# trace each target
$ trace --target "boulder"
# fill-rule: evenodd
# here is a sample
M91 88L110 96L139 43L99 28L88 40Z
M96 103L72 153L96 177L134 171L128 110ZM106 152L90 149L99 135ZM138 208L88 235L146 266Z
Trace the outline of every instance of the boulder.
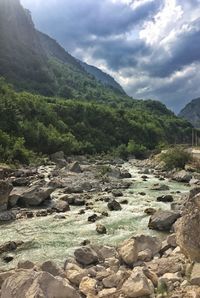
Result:
M89 297L89 295L95 295L96 293L96 283L97 283L95 279L88 277L83 277L79 286L79 290L86 296Z
M152 282L149 280L147 278L140 267L135 267L133 270L131 275L123 285L121 289L122 292L126 297L135 298L139 297L148 296L154 293L154 288Z
M17 267L19 269L31 269L35 267L35 264L32 262L28 260L23 260L25 261L19 261Z
M180 216L180 212L166 211L159 210L153 214L150 218L148 226L151 229L162 231L170 231L171 227Z
M46 298L82 298L79 294L66 280L61 278L57 278L53 276L47 272L38 272L31 270L25 270L23 271L19 271L14 274L6 279L3 284L1 290L1 298L33 298L37 297Z
M119 168L118 167L110 166L107 173L107 176L112 178L119 179L121 178L121 172Z
M11 221L16 219L16 213L15 213L11 211L3 211L5 212L0 212L0 222L4 222Z
M24 242L22 241L10 241L5 243L1 245L0 246L0 254L7 252L16 250L16 249L22 245L23 245Z
M70 166L69 170L72 172L77 173L82 173L83 172L79 163L77 162L75 162L71 165Z
M58 151L60 152L57 152L53 154L52 153L50 157L53 162L56 163L57 166L61 167L65 167L67 163L65 159L65 156L63 151Z
M122 170L121 173L120 178L125 179L127 178L131 178L133 176L126 170Z
M194 189L190 192L190 196L184 208L183 215L177 222L175 226L176 234L176 240L178 245L180 246L181 250L191 261L200 262L200 232L199 234L200 226L200 193L195 194L198 190Z
M75 250L74 254L77 262L80 264L87 266L87 265L96 264L98 262L98 258L97 254L91 247L87 246L86 247L82 247Z
M58 276L65 277L64 271L54 262L52 261L45 261L45 262L41 264L40 268L41 270L49 273L54 276Z
M13 187L11 184L3 180L0 180L0 212L2 211L6 211L7 209L9 195Z
M120 211L122 208L120 204L120 203L113 199L112 201L108 202L108 204L107 205L109 210L112 211Z
M97 224L96 229L97 233L100 234L106 234L107 232L106 227L100 224Z
M43 203L45 200L50 198L50 194L55 190L51 187L48 187L37 185L32 186L32 187L19 191L18 196L18 204L24 206L37 206Z
M154 184L151 188L151 190L160 191L164 191L169 190L169 186L165 184L161 184L157 183L158 184Z
M66 212L70 210L69 204L66 202L61 200L59 201L55 201L53 204L53 205L52 209L56 211L57 212Z
M152 214L156 213L156 209L151 207L147 208L144 210L144 214L145 213L148 215L154 215Z
M173 200L174 200L172 195L164 195L157 197L157 201L160 202L173 202Z
M183 170L176 172L172 177L172 179L176 181L181 182L189 183L192 178L192 174L184 170Z
M191 273L190 278L190 283L193 285L200 286L200 263L194 263Z
M79 287L80 283L83 278L84 277L88 275L88 271L81 268L77 265L72 263L68 263L65 268L65 271L67 279L74 285Z
M114 197L119 197L123 196L123 194L120 190L114 189L116 190L112 190L112 193Z

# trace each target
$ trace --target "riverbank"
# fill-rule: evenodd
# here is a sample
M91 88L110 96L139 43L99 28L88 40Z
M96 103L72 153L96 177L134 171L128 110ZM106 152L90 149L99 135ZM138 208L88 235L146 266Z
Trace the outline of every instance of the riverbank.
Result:
M41 273L41 264L50 260L62 269L65 260L72 257L80 247L93 248L98 256L97 244L103 250L107 247L109 251L114 251L115 258L114 263L118 263L115 274L122 269L127 273L124 281L128 280L133 271L129 269L140 266L138 274L146 278L149 284L149 277L141 275L147 260L163 262L164 258L171 258L171 253L177 266L179 261L174 259L180 257L180 251L175 242L166 244L166 238L172 228L173 224L181 215L183 203L187 198L193 182L197 183L192 174L190 180L181 183L171 179L167 173L149 166L147 161L139 162L132 160L125 162L121 160L114 161L90 160L83 158L79 160L46 165L35 169L22 169L4 174L4 181L14 187L7 196L7 210L0 212L0 219L4 218L4 223L1 227L0 236L3 242L12 241L21 242L20 246L11 251L4 251L1 255L1 270L6 271L10 268L14 273L20 262L31 261L36 270ZM76 290L77 295L82 293L89 297L138 297L142 296L127 296L116 283L108 287L103 284L99 287L93 282L94 287L92 296L83 291L78 292L77 284L71 284ZM65 269L64 275L69 281L68 270L76 271L85 270L97 264L102 267L102 260L99 256L93 264L82 264L73 259L72 263L81 268ZM137 252L131 264L127 264L126 257L120 256L120 248L124 240L129 242L125 247L125 255L130 253L133 258L133 252ZM145 235L142 242L148 242L139 250L137 240L126 240L135 235ZM107 262L100 271L109 271L108 277L114 273ZM157 250L152 253L152 242L155 236L159 244ZM12 214L12 221L5 222L5 214ZM158 285L150 286L152 296L158 287ZM181 253L184 265L189 261ZM173 273L169 270L159 276L156 272L158 279L166 273ZM108 290L105 294L99 294L104 288ZM177 288L185 279L180 278ZM90 278L90 274L86 273L84 277ZM116 278L121 279L121 274ZM69 297L67 296L54 296L58 297Z

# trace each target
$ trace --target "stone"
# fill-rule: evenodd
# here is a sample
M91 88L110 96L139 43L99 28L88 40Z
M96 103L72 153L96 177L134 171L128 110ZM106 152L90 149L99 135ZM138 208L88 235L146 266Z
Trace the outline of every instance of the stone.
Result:
M69 281L74 285L78 287L79 287L81 280L88 275L88 271L81 268L77 265L76 264L68 263L65 269L66 276Z
M38 272L31 270L23 270L25 271L20 271L7 278L4 282L1 289L1 298L33 298L37 297L46 298L81 298L78 292L64 279L53 276L47 272Z
M122 208L120 204L120 203L115 200L113 200L109 202L108 203L107 205L109 210L112 211L120 211Z
M65 277L64 271L54 262L52 261L45 261L45 262L41 264L40 268L41 270L49 273L54 276L58 276Z
M82 247L75 250L74 254L77 262L80 264L87 266L87 265L96 264L98 261L98 257L97 253L90 247L86 246L84 247Z
M3 211L5 212L0 212L0 222L4 222L11 221L16 219L16 213L15 213L11 211Z
M200 226L200 193L198 193L192 197L192 196L195 192L193 189L192 191L189 198L184 207L183 213L182 217L178 220L175 226L176 235L176 239L177 243L180 247L182 252L192 261L196 262L200 262L200 232L199 234Z
M151 190L160 191L164 191L169 190L169 186L165 184L157 184L159 183L155 184L151 187Z
M108 289L105 289L101 290L98 294L98 298L118 298L120 294L121 293L118 293L116 288L112 288Z
M117 271L119 272L115 273L114 272L108 275L107 277L103 278L102 283L105 288L114 288L121 287L118 285L122 285L125 280L131 275L128 274L127 276L127 273L122 271Z
M135 267L132 272L131 276L126 280L121 289L122 293L127 297L134 298L152 295L154 291L154 288L150 280L147 279L147 278L140 267Z
M161 231L170 231L171 227L180 216L180 212L166 211L159 210L151 216L149 222L148 227L151 229L153 229Z
M106 227L100 224L97 224L96 229L97 233L100 234L106 234L107 232Z
M112 166L111 165L108 169L107 174L107 176L112 178L119 179L121 178L121 172L119 168Z
M157 201L160 202L173 202L173 200L174 200L172 195L164 195L157 197Z
M148 215L154 215L152 214L156 213L156 209L151 207L147 208L144 210L144 214L145 213Z
M96 222L97 218L98 220L98 215L96 214L92 214L92 215L88 217L88 221L91 222Z
M123 193L121 191L116 189L117 190L112 190L112 193L114 197L119 197L123 196Z
M138 253L136 241L135 239L127 239L129 240L125 240L119 248L119 250L118 250L120 258L122 259L124 263L131 266L137 261L138 257Z
M133 176L126 170L122 170L121 173L120 177L123 179L130 178Z
M35 267L35 264L32 262L28 260L24 260L26 261L19 261L17 265L17 268L20 269L31 269Z
M6 211L7 209L9 195L13 188L13 186L9 183L3 180L0 180L0 212L2 211Z
M192 174L184 170L182 170L180 171L175 173L172 177L172 179L176 181L181 182L189 183L192 178Z
M13 262L14 256L11 254L7 254L3 256L3 261L7 263L10 263L12 260Z
M96 283L97 283L95 279L88 277L83 277L79 286L79 290L86 296L88 297L88 294L92 294L95 295L96 293Z
M52 209L56 211L57 212L65 212L70 211L70 209L69 204L65 201L59 200L61 201L57 201L53 203Z
M5 243L1 245L0 246L0 254L4 253L5 252L13 251L15 250L22 245L23 245L24 242L22 241L10 241Z
M55 190L53 188L49 187L42 186L38 185L35 185L33 186L23 190L19 191L18 196L18 204L21 206L38 206L44 202L45 200L50 198L50 194Z
M194 263L191 273L190 278L190 282L193 286L194 285L200 286L200 263Z
M15 270L9 270L11 271L0 272L0 288L1 288L4 281L9 277L16 273Z
M168 244L172 247L177 247L176 236L176 234L174 233L172 234L170 234L167 238L166 240Z
M77 162L75 162L71 165L70 166L69 170L72 172L77 173L82 173L83 172L79 163Z

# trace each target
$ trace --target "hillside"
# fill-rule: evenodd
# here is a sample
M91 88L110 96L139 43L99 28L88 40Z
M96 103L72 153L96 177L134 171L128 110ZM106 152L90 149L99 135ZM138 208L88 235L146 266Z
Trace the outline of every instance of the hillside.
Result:
M92 66L93 65L88 65L88 64L81 61L79 62L86 71L87 72L95 77L96 79L97 80L104 84L105 86L109 86L120 91L122 94L126 94L125 93L123 89L114 79L114 78L102 71L96 67Z
M197 128L200 128L200 98L195 98L197 99L194 99L183 108L179 114L180 117L182 117L187 120L191 123Z

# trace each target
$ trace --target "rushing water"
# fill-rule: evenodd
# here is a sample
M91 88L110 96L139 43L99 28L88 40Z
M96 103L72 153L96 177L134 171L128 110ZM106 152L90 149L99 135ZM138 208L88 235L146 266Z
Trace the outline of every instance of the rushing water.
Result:
M157 202L156 199L159 195L172 193L176 201L180 198L180 194L176 194L177 190L182 193L186 192L190 189L183 184L178 183L165 180L161 182L152 175L146 175L150 178L145 182L138 173L138 169L127 164L126 166L132 175L133 185L128 189L124 191L123 199L127 199L129 203L121 206L124 208L120 211L115 211L109 212L109 217L105 217L98 221L98 223L105 225L107 229L107 234L103 235L96 234L96 223L88 223L87 217L95 212L89 209L84 215L77 214L81 207L73 207L66 215L66 219L54 219L53 215L47 217L19 220L9 224L1 225L0 234L1 243L11 240L22 240L26 243L21 250L16 251L14 261L9 264L9 267L14 267L19 260L26 259L36 262L41 262L49 259L54 260L58 263L62 264L66 257L73 254L74 248L80 245L83 240L88 239L94 243L99 243L113 245L118 243L132 235L142 234L159 235L157 231L149 230L147 226L149 218L143 211L148 207L170 209L170 203ZM171 189L167 191L154 191L150 190L151 186L156 183L162 183L167 184ZM94 203L94 208L96 212L107 211L107 203L99 201ZM8 268L8 265L0 261L0 266ZM146 192L145 196L139 195L138 192Z

